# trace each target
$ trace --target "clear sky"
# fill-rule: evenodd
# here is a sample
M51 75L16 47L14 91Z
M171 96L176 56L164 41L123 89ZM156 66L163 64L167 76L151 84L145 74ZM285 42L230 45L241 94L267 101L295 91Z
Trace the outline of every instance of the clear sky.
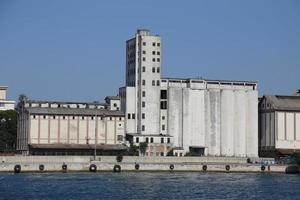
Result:
M117 95L119 87L123 86L125 81L125 41L134 36L137 28L146 28L151 30L152 34L159 34L162 38L162 75L170 77L203 77L209 79L249 80L258 81L260 94L290 94L300 87L300 0L259 0L255 1L195 0L178 1L172 0L137 0L101 1L83 0L79 1L71 0L50 0L46 1L36 0L0 0L0 85L9 85L8 98L17 100L19 94L26 94L30 99L81 101L102 101L106 95Z

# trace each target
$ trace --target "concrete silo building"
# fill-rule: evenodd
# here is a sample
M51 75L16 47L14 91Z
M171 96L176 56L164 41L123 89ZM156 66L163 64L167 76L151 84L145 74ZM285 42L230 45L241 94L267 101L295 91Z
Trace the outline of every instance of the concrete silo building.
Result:
M161 40L159 36L152 36L148 30L138 30L135 37L126 42L126 86L119 89L119 94L121 101L121 110L125 112L126 120L126 128L127 138L132 144L139 145L142 141L149 144L145 155L152 156L166 156L171 150L176 155L181 156L187 153L198 155L225 156L250 157L258 157L258 95L257 82L196 79L161 78Z

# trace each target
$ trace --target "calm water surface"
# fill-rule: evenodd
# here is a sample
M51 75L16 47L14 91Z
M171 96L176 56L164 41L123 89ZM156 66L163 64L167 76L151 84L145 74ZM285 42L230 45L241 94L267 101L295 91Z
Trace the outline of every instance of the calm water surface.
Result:
M128 173L123 172L121 173L68 173L18 174L0 173L0 199L6 200L13 199L28 199L33 200L62 199L66 200L71 199L77 200L88 199L141 199L145 200L150 199L250 199L300 199L300 175L270 174L250 174L228 173L136 173Z

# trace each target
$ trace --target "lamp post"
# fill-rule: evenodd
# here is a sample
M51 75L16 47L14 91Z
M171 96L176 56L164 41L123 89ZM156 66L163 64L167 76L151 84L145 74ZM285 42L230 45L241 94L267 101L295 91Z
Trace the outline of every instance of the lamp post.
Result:
M97 111L96 109L95 116L95 139L94 154L94 162L96 160L97 148Z

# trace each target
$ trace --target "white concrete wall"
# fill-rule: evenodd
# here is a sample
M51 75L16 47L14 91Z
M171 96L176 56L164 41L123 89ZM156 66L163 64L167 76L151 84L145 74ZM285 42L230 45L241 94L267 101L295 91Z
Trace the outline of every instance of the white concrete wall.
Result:
M235 107L234 102L235 104L234 97L234 91L230 90L222 90L221 95L222 102L221 103L221 131L222 129L221 136L221 155L226 156L233 156L234 154L234 131L235 117L234 119L235 113Z
M56 116L55 119L51 116L45 115L45 120L43 115L36 115L34 119L33 115L32 115L29 122L30 124L30 144L53 144L57 143L64 144L95 144L95 132L96 134L97 143L110 144L115 144L124 143L125 133L124 117L110 117L108 116L101 119L101 117L97 117L97 119L93 116L84 116L84 120L81 116L76 116L73 120L73 116L65 116L65 120L62 116ZM118 142L117 137L118 135L123 135L123 140Z

